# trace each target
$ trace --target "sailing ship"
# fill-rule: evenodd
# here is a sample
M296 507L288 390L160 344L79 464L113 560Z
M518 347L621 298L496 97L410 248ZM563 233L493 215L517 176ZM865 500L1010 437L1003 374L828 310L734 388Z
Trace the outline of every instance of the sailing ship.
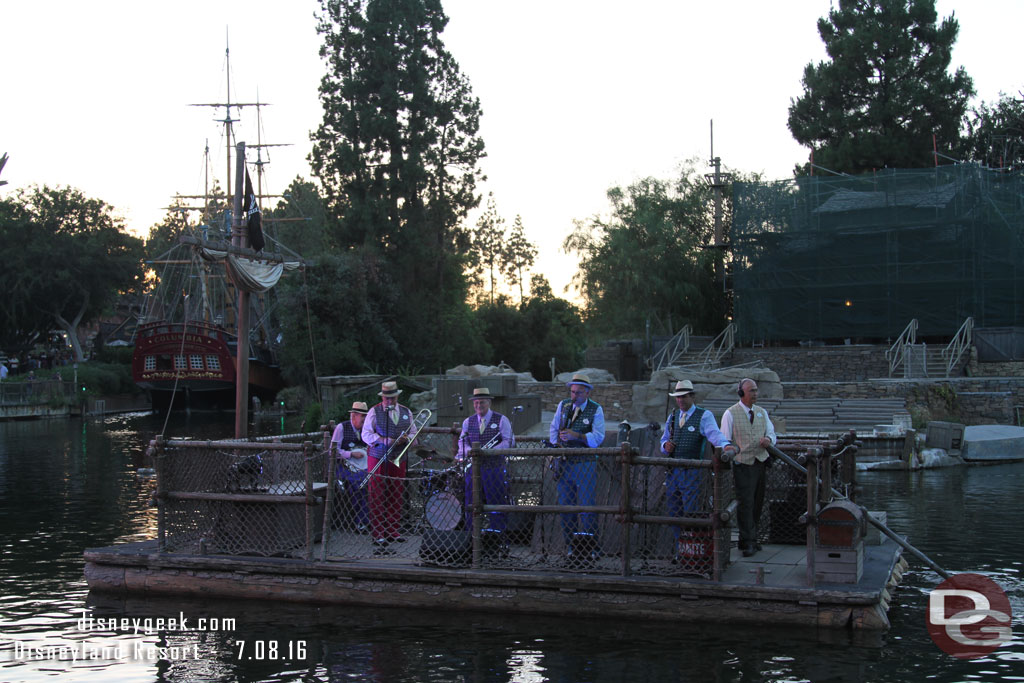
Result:
M254 397L269 402L284 385L277 359L281 337L273 323L274 286L284 271L299 267L300 260L263 251L258 200L279 195L262 195L264 148L278 146L257 141L255 162L259 191L253 192L245 162L245 143L239 143L235 152L236 180L244 175L246 191L231 208L223 194L209 189L209 145L204 152L204 195L176 195L170 213L181 217L177 243L150 264L157 270L158 284L147 299L137 327L132 365L133 380L150 394L154 409L232 409ZM228 67L228 96L223 103L205 103L192 106L224 107L223 125L227 151L227 189L232 188L232 149L234 114L244 107L255 107L258 116L263 103L230 102L230 71ZM240 236L256 229L260 241L251 241L260 251L249 248L249 240ZM201 200L200 206L186 206L185 201ZM240 380L247 385L244 394L237 389ZM199 219L193 223L189 218L198 211ZM243 368L241 358L249 359Z

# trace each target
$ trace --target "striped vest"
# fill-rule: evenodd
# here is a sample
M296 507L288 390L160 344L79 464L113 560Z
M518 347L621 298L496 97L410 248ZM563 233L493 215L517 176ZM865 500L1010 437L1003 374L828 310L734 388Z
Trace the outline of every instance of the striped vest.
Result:
M343 431L342 442L339 444L342 449L350 451L354 449L365 449L366 445L361 438L361 432L356 430L353 426L350 420L342 423Z
M397 424L393 423L388 412L384 408L383 404L376 404L372 409L375 415L374 432L385 438L388 442L373 444L370 454L378 458L382 456L390 445L409 428L412 423L412 415L410 409L401 405L396 405L394 410L398 412L399 418ZM391 455L397 455L396 451Z
M736 463L748 465L753 464L754 460L765 461L768 457L768 452L758 444L761 437L765 437L767 430L767 414L761 406L753 405L754 421L750 422L747 408L741 403L737 403L729 408L732 418L732 433L730 441L741 450L735 461Z

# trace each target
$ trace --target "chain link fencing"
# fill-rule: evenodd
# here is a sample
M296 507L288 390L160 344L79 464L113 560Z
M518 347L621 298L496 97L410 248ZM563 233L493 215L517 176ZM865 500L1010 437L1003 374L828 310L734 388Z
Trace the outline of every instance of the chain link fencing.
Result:
M730 563L736 498L731 473L708 449L702 461L670 459L660 454L660 426L653 424L618 436L630 443L626 453L620 444L596 449L545 449L543 436L517 436L515 449L476 451L469 466L454 459L458 430L426 426L397 467L390 463L368 478L368 469L353 469L329 456L331 430L313 434L303 443L199 442L176 440L154 442L158 476L160 546L165 553L284 556L325 561L372 560L396 565L658 576L690 575L717 579ZM780 463L768 469L766 499L758 536L768 543L805 543L804 527L798 519L806 510L805 476ZM842 483L847 469L843 458L832 458L834 483ZM786 447L797 456L808 449L805 443Z

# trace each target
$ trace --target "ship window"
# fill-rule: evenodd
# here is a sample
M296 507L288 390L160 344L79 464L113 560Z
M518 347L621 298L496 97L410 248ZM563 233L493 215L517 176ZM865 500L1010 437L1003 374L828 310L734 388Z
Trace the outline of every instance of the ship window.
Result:
M174 366L176 370L182 370L187 369L186 361L185 357L177 354L174 358Z
M214 355L209 355L206 357L207 367L210 370L215 370L220 371L221 367L218 356Z
M156 358L153 356L146 356L144 362L144 369L147 371L151 371L156 369Z
M202 370L204 366L203 365L203 359L201 355L196 354L189 356L191 370L192 369Z
M207 331L207 334L210 338L215 339L217 338L217 332L215 329L211 329Z

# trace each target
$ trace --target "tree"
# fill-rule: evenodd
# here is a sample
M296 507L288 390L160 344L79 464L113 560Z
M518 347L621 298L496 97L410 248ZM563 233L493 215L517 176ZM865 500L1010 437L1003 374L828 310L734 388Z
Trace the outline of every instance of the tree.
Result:
M1019 169L1024 163L1024 99L1003 94L995 104L982 103L972 110L962 143L961 158L966 161L977 161L991 168L1010 169Z
M114 215L112 208L101 200L87 198L80 190L69 188L35 187L19 190L13 199L5 199L0 214L0 247L5 255L5 265L0 283L5 289L4 322L26 335L42 332L55 324L67 333L76 362L84 360L77 327L93 320L107 310L121 292L137 288L141 285L143 241L126 233L122 219Z
M527 240L521 218L518 214L505 244L504 265L504 272L510 284L518 285L520 293L520 306L524 304L524 271L533 266L537 251L536 246Z
M813 149L814 164L834 171L854 174L884 167L918 168L934 165L933 144L945 150L956 149L969 100L974 95L973 81L961 66L952 75L948 71L960 24L951 16L938 24L934 0L838 0L838 7L818 21L818 31L826 47L829 60L805 66L803 78L804 95L790 103L788 125L795 140Z
M484 213L479 217L471 239L471 250L474 267L474 274L480 274L486 272L489 285L489 303L493 304L495 296L495 275L504 269L504 261L506 232L504 227L505 221L498 213L495 204L492 192L488 197L487 205Z
M268 248L272 251L296 253L306 258L315 258L326 253L329 248L334 247L333 237L329 228L330 223L323 200L317 187L314 183L297 176L284 192L285 196L263 221L269 236L273 238L275 244ZM278 242L283 248L277 248Z
M636 181L624 190L618 187L608 190L608 197L612 204L611 216L606 219L597 215L586 222L576 221L575 228L562 245L565 251L579 253L579 268L573 281L586 302L584 309L594 332L602 335L641 334L648 328L657 333L673 334L684 324L690 322L698 333L716 333L721 330L728 312L728 303L715 277L716 252L706 249L713 239L712 189L699 177L692 163L684 167L680 179L674 184L653 178Z
M439 0L322 0L318 31L323 40L320 53L328 68L319 88L324 120L312 137L311 165L322 186L329 215L336 221L336 244L345 249L360 247L382 258L402 294L391 334L403 339L403 360L414 364L447 362L473 333L464 310L467 288L464 276L468 238L459 224L479 201L475 183L483 176L477 165L485 150L478 136L480 105L440 37L447 21Z

